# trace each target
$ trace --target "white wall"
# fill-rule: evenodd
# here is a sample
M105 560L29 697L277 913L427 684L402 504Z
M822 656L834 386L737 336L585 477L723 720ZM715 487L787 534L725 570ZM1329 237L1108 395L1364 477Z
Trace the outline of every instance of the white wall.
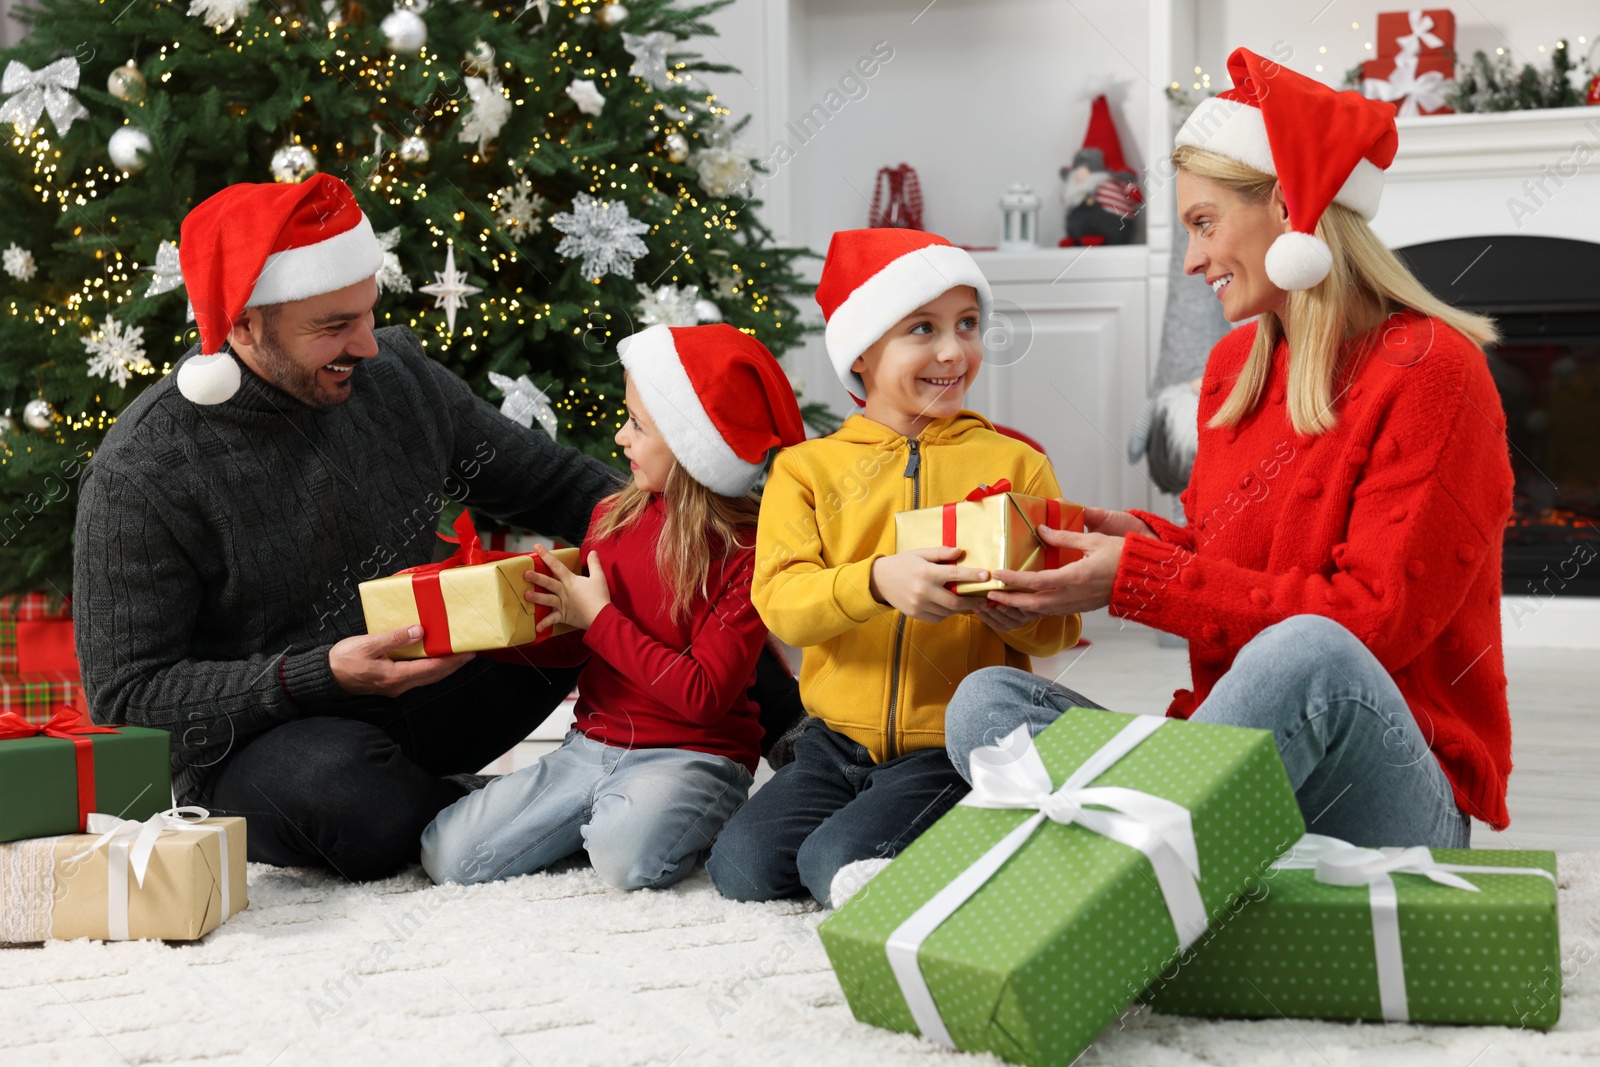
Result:
M1233 48L1243 46L1338 87L1347 69L1376 54L1374 35L1378 11L1409 10L1408 5L1380 0L1333 0L1322 10L1322 1L1286 3L1281 0L1198 0L1197 62L1219 88L1227 88L1226 58ZM1480 48L1492 56L1496 47L1507 48L1520 65L1527 61L1543 69L1549 56L1538 51L1539 45L1552 49L1558 39L1567 38L1582 55L1600 34L1600 5L1593 0L1476 0L1463 4L1435 0L1424 6L1452 10L1457 22L1456 48L1463 64ZM1192 69L1168 77L1190 84L1194 78ZM1580 35L1588 38L1582 46L1576 41Z

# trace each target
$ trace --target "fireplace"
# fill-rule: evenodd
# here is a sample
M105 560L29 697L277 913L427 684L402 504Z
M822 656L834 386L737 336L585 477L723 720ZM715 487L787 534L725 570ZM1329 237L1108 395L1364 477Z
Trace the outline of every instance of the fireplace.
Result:
M1513 513L1504 535L1503 593L1507 596L1600 595L1600 283L1600 243L1547 236L1489 236L1432 241L1396 250L1429 289L1455 306L1494 317L1503 339L1486 352L1507 415L1510 456L1515 481Z

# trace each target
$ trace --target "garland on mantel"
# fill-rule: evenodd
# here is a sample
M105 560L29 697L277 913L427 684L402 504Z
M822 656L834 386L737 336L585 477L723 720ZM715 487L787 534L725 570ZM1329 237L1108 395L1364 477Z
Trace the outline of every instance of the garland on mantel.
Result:
M1579 72L1583 85L1596 75L1589 59L1576 63L1566 40L1559 40L1550 54L1549 70L1541 71L1529 62L1518 71L1511 55L1506 51L1491 57L1481 50L1475 52L1471 63L1462 66L1447 100L1447 106L1459 113L1501 112L1582 106L1585 102L1584 91L1574 84L1574 72ZM1342 88L1360 90L1363 68L1358 64L1345 73Z

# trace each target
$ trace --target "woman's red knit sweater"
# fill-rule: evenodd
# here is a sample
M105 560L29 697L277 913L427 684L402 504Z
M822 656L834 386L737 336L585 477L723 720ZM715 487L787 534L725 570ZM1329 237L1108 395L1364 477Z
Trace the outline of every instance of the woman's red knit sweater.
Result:
M1512 479L1502 406L1481 350L1439 321L1403 311L1355 343L1364 351L1334 403L1338 424L1312 438L1295 433L1286 410L1288 347L1280 341L1262 403L1233 429L1207 427L1241 371L1256 334L1254 324L1232 331L1212 351L1201 388L1198 455L1184 501L1186 527L1140 511L1159 539L1131 535L1125 539L1110 611L1189 639L1193 690L1178 690L1167 714L1185 719L1203 701L1245 643L1266 627L1299 613L1329 616L1357 636L1392 676L1450 781L1458 808L1498 830L1510 824L1504 797L1512 762L1500 626L1501 543L1511 506Z

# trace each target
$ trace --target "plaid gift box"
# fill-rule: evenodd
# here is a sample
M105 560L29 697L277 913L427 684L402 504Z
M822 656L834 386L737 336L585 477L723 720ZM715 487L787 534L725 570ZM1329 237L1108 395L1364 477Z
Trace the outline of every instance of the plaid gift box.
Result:
M74 670L29 673L25 674L0 674L0 713L15 712L30 722L41 723L49 719L53 708L62 703L83 707L87 706L78 672Z
M36 591L0 597L0 675L32 674L42 672L69 672L76 678L78 667L75 655L73 628L69 602L58 596Z

